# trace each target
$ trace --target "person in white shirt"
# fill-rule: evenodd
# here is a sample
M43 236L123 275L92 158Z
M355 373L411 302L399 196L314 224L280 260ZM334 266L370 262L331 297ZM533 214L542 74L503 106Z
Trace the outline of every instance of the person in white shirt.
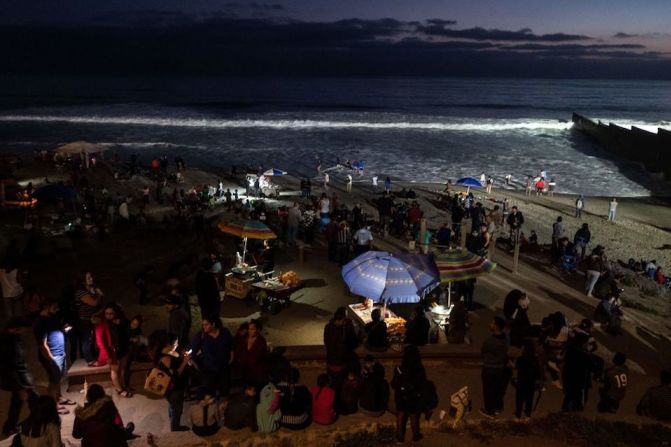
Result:
M352 185L353 179L352 175L348 173L346 179L346 191L349 193L351 193L352 189Z
M480 181L483 186L485 185L487 177L486 176L485 172L482 172L480 177Z
M353 237L355 242L355 251L356 255L361 254L371 249L373 238L369 227L363 227L356 231Z
M326 192L328 192L328 186L330 181L330 177L327 171L324 174L324 180L323 187Z
M512 174L507 174L505 177L506 183L507 185L511 185L512 183Z
M608 218L607 220L613 222L615 221L616 212L618 204L616 198L613 198L609 205Z
M378 176L376 175L375 174L372 178L372 185L375 191L377 191L378 187Z
M3 300L5 308L5 315L8 319L11 316L23 315L23 298L24 290L20 282L18 266L12 259L7 259L0 270L0 285L2 292Z
M130 217L129 212L127 200L124 200L119 207L119 215L124 219L128 221Z

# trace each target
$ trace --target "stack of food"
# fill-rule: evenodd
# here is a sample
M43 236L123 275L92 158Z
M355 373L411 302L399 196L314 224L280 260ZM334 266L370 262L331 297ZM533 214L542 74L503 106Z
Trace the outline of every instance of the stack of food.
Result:
M296 272L292 271L288 271L280 275L279 279L281 283L288 287L295 287L299 285L299 278Z
M387 333L390 338L402 338L405 334L405 326L406 320L400 317L389 317L384 320L387 326Z

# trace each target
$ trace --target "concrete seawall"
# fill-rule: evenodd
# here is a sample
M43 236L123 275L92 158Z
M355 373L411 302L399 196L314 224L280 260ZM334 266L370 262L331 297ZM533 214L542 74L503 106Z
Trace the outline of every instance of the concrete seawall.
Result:
M659 128L657 134L635 127L628 129L612 123L607 124L600 121L597 122L573 112L572 120L576 129L584 133L593 139L607 151L625 159L642 163L648 172L662 174L666 180L671 181L671 131Z

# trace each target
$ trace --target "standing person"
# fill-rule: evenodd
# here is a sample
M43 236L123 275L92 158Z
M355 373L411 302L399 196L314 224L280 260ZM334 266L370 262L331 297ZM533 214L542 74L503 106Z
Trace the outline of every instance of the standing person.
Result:
M86 405L75 408L75 416L72 435L75 439L81 439L81 447L127 447L127 432L123 426L123 422L117 408L111 398L107 395L100 384L91 384L86 394Z
M296 241L298 230L299 225L302 219L302 214L298 202L294 202L292 207L288 210L287 221L287 244L291 246L296 245Z
M389 399L389 385L385 377L385 368L371 355L367 355L364 360L363 379L361 384L359 405L361 412L369 416L376 417L382 416L387 410Z
M267 374L265 365L266 355L268 351L266 340L261 334L262 327L261 322L257 319L252 319L248 324L246 336L237 342L234 353L234 365L238 370L237 376L242 377L254 383L258 386L266 385L267 381Z
M581 260L585 258L586 249L591 239L591 234L588 223L583 223L580 229L578 229L574 236L574 245L576 253L579 254Z
M170 385L165 395L168 405L168 411L171 431L188 431L189 428L181 425L181 419L185 397L185 392L188 381L188 366L191 359L190 355L188 351L182 354L178 350L178 340L175 334L170 334L164 330L160 330L151 334L149 340L150 350L154 367L162 371L171 377Z
M182 304L182 298L178 295L172 293L164 298L165 307L168 313L167 332L175 335L178 337L179 345L184 348L188 343L190 326L191 322Z
M340 228L339 225L333 217L326 226L324 230L324 235L326 240L328 244L328 258L329 262L337 262L338 233Z
M21 279L17 262L13 256L9 256L4 260L2 268L0 268L0 286L2 293L6 319L7 317L23 315L23 301L24 290L21 284Z
M529 176L527 177L525 195L527 196L531 196L531 194L533 186L533 180L531 176Z
M607 220L613 222L615 221L617 207L618 203L615 197L613 197L613 198L609 204L608 216Z
M344 220L339 223L339 229L337 235L337 260L341 267L349 261L351 240L351 234L349 225L347 221Z
M509 369L507 365L508 361L507 351L508 349L506 338L503 332L505 325L505 321L499 317L495 317L490 325L490 330L492 334L483 344L481 351L483 359L483 364L481 376L483 389L484 407L479 412L486 417L493 417L503 410L503 400L510 375Z
M77 336L81 355L90 366L96 361L96 353L93 329L94 329L92 319L101 309L101 304L104 297L102 290L95 285L93 277L90 271L83 270L80 282L76 292L76 304L78 319L76 326Z
M367 251L371 250L372 246L373 237L369 227L365 226L358 229L353 236L355 243L355 254L359 255Z
M506 185L508 186L511 186L512 184L512 174L511 175L510 173L505 176Z
M551 178L547 185L549 197L553 197L555 189L556 189L556 183L554 179L552 178Z
M575 217L577 218L581 218L583 210L584 210L585 204L584 196L582 194L576 199L575 204Z
M591 379L593 367L591 359L586 350L588 337L580 335L574 338L567 346L562 374L562 386L564 397L562 405L562 411L569 412L582 412L587 399L587 395L588 391L591 386Z
M329 219L330 221L330 214L331 210L330 201L326 193L322 193L321 198L319 202L320 217L320 221L319 223L321 229L326 225L326 220Z
M405 443L405 438L406 426L409 418L412 432L412 442L419 442L423 437L420 431L419 417L423 409L421 408L422 392L425 386L427 380L419 350L415 345L407 345L404 350L401 364L395 369L391 384L392 389L394 389L394 395L397 413L396 428L396 438L398 442Z
M378 177L377 175L373 175L372 179L372 183L373 189L376 193L378 189Z
M542 379L542 374L538 358L535 353L534 343L530 340L525 340L521 356L516 359L515 368L517 372L515 417L519 420L522 416L523 409L526 418L530 418L533 408L533 401L538 381Z
M511 209L511 213L507 217L506 221L510 228L510 237L512 245L520 241L519 239L521 228L524 223L524 218L521 212L519 211L517 206L513 206Z
M487 194L491 194L493 183L494 181L492 176L491 175L487 177L486 184L486 192Z
M480 176L480 183L483 185L487 184L486 183L487 177L484 171L483 171Z
M349 172L346 177L346 189L347 193L351 193L352 189L352 185L353 179L352 175Z
M24 402L31 403L37 396L34 390L33 380L27 363L21 334L29 328L28 322L20 317L13 317L6 323L0 336L0 382L0 389L11 393L10 402L6 420L2 429L2 435L8 436L15 432L21 411Z
M201 260L201 268L197 274L195 282L198 302L201 312L201 316L209 316L214 315L219 316L220 312L220 300L219 285L212 271L213 264L211 258L207 257Z
M613 366L605 370L604 375L604 384L600 391L600 400L597 407L599 412L616 413L619 408L620 403L625 396L628 383L628 377L629 371L626 365L626 357L623 353L617 352L613 358Z
M593 290L601 275L605 268L603 257L603 246L597 245L587 260L586 275L586 281L585 292L588 297L592 297Z
M99 323L96 324L95 330L96 338L99 354L97 362L97 366L109 365L111 380L118 395L122 397L132 397L132 393L127 389L127 385L123 382L127 365L127 356L130 343L130 332L129 323L121 311L118 305L109 302L104 308Z
M202 331L195 335L192 339L190 349L202 375L203 386L213 395L227 396L229 391L231 351L232 347L232 337L228 329L224 328L219 317L215 315L203 317L202 324Z
M43 304L39 315L35 321L33 328L38 350L38 360L45 370L49 379L48 392L56 401L59 405L58 410L60 414L69 414L69 411L63 405L75 405L76 403L69 399L63 399L61 392L61 383L67 372L65 348L65 336L64 329L57 315L59 310L58 303L54 300L47 300Z
M358 362L355 351L359 341L356 335L352 321L346 317L345 307L341 307L336 310L332 319L327 324L324 329L323 338L324 345L326 349L326 366L327 372L331 378L331 383L335 389L339 389L349 370L356 369Z
M392 182L389 176L388 175L385 179L384 184L385 192L388 194L390 194L392 189Z
M324 172L323 187L324 191L327 193L328 193L330 180L330 176L329 176L328 172Z
M20 445L26 447L64 447L61 436L61 423L57 408L56 402L52 396L45 395L37 398L35 404L32 406L30 416L25 420L21 422L19 434L20 440Z
M562 216L558 216L555 223L553 224L552 235L552 249L555 260L559 258L559 240L565 237L565 230L564 225L562 221L563 220Z

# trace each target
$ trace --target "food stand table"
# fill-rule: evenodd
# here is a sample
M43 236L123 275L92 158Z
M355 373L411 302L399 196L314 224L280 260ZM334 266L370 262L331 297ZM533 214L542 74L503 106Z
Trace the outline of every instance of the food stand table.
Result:
M259 276L256 267L233 267L230 272L225 275L225 296L231 296L243 300L247 298L252 288L252 284L259 280Z
M278 313L281 307L287 307L291 303L290 299L291 295L302 287L303 282L299 281L296 283L288 285L281 282L279 277L274 277L251 284L251 287L257 289L259 293L264 292L266 296L261 305L274 313Z
M403 343L405 335L405 326L406 320L401 317L397 316L394 312L387 308L384 320L387 326L387 333L390 344L399 343ZM371 314L372 311L375 307L361 303L359 304L350 304L347 308L350 318L358 323L358 324L362 333L366 324L372 321ZM383 306L375 306L381 308Z

